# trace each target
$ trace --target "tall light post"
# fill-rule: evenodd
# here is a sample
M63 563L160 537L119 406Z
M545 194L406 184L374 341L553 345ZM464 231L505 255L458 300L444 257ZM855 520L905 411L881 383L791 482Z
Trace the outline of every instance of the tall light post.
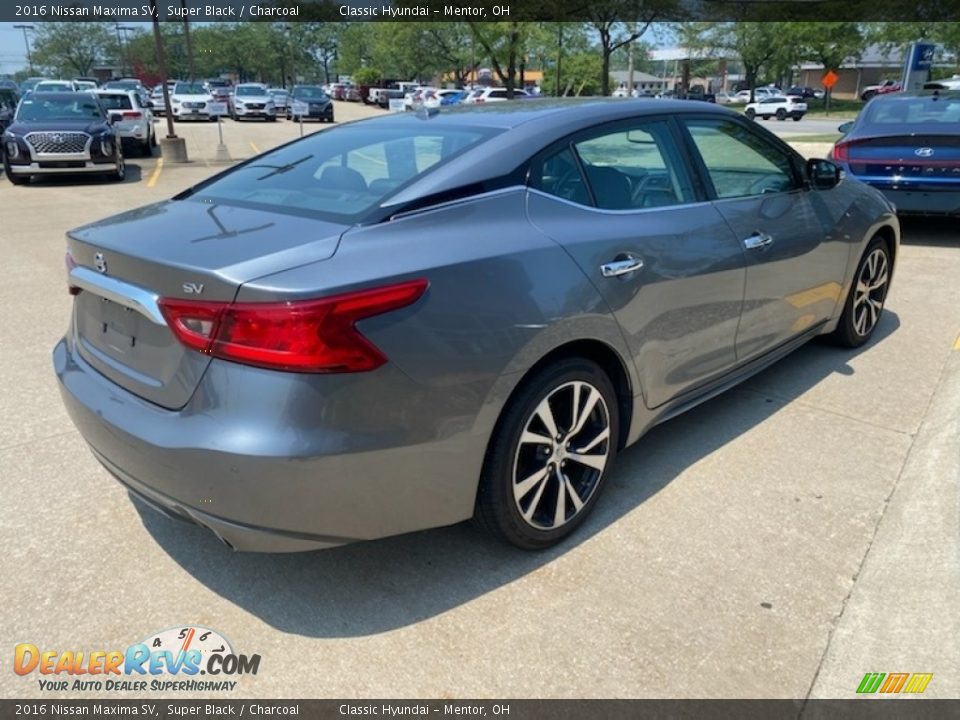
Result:
M136 29L130 26L125 26L118 23L115 24L118 44L121 58L121 75L127 76L132 74L132 67L129 68L130 72L126 72L128 68L127 37L127 32ZM123 33L123 40L121 40L121 30Z
M13 29L21 29L23 32L28 62L29 70L32 76L34 70L32 63L32 58L29 40L27 32L35 29L33 25L25 24L15 24Z
M188 58L189 78L191 82L195 80L195 75L194 62L190 35L189 20L189 14L186 12L187 6L186 0L181 0L181 7L184 12L182 13L186 48Z
M168 131L167 136L161 140L161 152L168 162L188 162L185 140L177 136L175 132L169 89L167 83L168 77L166 59L160 27L156 0L149 0L150 6L157 61L164 102L166 120Z

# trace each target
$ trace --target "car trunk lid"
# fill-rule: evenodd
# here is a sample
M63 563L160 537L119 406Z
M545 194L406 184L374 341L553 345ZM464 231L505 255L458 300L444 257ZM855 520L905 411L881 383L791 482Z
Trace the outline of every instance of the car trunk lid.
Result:
M188 402L211 358L182 345L166 324L156 304L161 297L226 302L232 301L242 283L299 265L331 258L347 226L309 218L192 200L164 202L135 210L68 232L67 243L72 265L71 285L77 288L74 307L74 336L78 353L98 371L128 391L168 409L181 408Z
M851 172L860 179L885 187L926 189L949 188L956 189L960 183L960 138L955 135L924 134L868 138L861 139L855 138L839 144L840 154L834 153L835 157L846 161Z

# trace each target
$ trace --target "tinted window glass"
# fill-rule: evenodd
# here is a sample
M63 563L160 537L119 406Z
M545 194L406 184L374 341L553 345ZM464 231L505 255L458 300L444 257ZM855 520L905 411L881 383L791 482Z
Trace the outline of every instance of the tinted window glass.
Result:
M235 92L237 96L262 96L265 94L265 90L261 87L255 86L238 86Z
M132 109L132 103L130 98L128 95L114 94L104 94L102 95L98 95L98 99L103 107L108 110L117 109Z
M960 100L949 98L939 98L926 97L909 100L898 99L891 101L877 101L870 104L866 110L865 124L870 125L881 125L887 127L901 125L947 125L942 129L956 132L960 123Z
M201 188L193 197L269 209L274 211L313 215L343 222L353 221L374 207L398 187L496 132L486 128L418 127L383 129L377 124L364 127L346 127L320 133L262 156Z
M580 157L597 206L606 209L638 209L673 205L693 201L693 193L665 123L661 122L649 122L576 143L575 148Z
M687 126L700 153L719 199L750 196L766 193L788 191L797 187L796 175L789 155L733 120L686 120Z
M91 96L78 94L75 98L63 99L40 99L36 96L23 100L18 110L16 117L18 121L62 120L84 120L99 119L103 117L101 109L96 99Z
M177 83L174 89L174 94L200 94L205 95L207 93L202 83L185 83Z
M572 151L567 147L551 156L535 169L532 179L532 186L550 194L574 202L590 206L591 202L589 194Z

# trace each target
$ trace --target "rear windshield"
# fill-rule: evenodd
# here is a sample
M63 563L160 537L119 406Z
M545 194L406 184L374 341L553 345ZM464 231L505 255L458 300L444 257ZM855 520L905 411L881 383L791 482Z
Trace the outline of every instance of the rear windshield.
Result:
M139 84L134 81L112 81L107 83L104 87L107 89L126 89L133 90L138 88Z
M382 128L380 124L362 124L315 134L265 155L200 188L192 198L214 202L221 202L348 223L355 222L402 186L498 132L488 128L413 125L408 128Z
M943 132L960 132L960 99L923 97L908 100L899 98L890 102L872 101L865 110L864 123L873 129L900 132L907 126L916 126L928 131Z
M41 83L34 89L38 92L70 92L74 91L73 85L68 83Z
M123 110L132 109L132 103L129 95L123 94L100 94L98 97L101 104L107 110L119 109Z
M22 101L19 107L16 117L17 121L24 122L46 120L78 121L88 121L102 119L103 115L97 100L91 96L77 93L76 97L63 99L41 99L35 95Z

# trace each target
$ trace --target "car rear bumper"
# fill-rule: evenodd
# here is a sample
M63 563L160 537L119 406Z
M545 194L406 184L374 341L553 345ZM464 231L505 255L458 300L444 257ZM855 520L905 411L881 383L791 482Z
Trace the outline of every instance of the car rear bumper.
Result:
M489 428L450 431L450 421L438 413L435 428L412 419L411 398L423 397L423 388L389 365L362 376L295 376L214 360L190 401L181 410L168 410L135 396L98 373L77 354L68 335L54 347L53 362L63 401L71 419L100 462L131 491L165 514L200 524L236 550L270 552L313 550L456 523L471 516Z
M895 190L880 187L881 192L893 203L896 208L898 215L960 215L960 186L955 190Z

